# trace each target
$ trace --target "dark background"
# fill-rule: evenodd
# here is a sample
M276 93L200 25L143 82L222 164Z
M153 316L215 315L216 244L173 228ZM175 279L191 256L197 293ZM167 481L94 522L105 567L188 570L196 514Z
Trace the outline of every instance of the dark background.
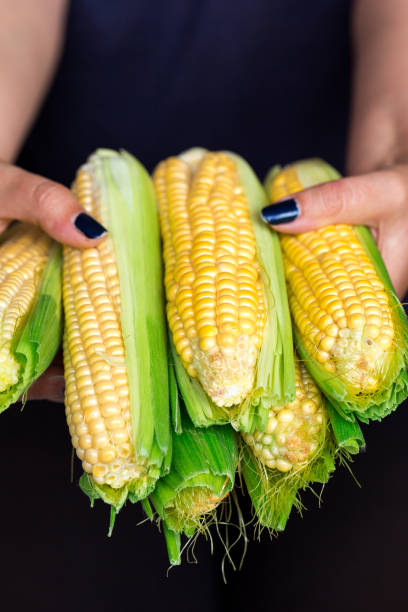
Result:
M352 467L361 489L347 470L340 468L324 490L322 508L311 494L304 497L308 509L302 519L294 514L285 532L272 542L265 531L260 542L250 543L242 572L227 571L228 585L224 585L221 574L222 546L216 541L214 555L202 537L196 547L199 565L186 564L167 573L168 565L163 537L151 524L136 525L144 518L138 507L127 506L118 517L113 536L107 539L108 509L99 501L93 510L78 487L79 461L75 459L75 479L71 484L71 448L62 405L38 402L26 405L22 414L16 405L0 416L0 459L2 470L0 607L5 610L41 612L135 609L142 606L154 610L234 610L239 609L313 612L355 610L406 610L408 600L406 575L408 535L406 520L407 443L405 405L382 423L366 427L367 451L356 459ZM343 170L349 108L350 52L348 29L350 3L343 0L304 2L292 0L252 0L142 1L73 0L65 50L55 82L18 162L24 167L69 184L79 164L98 146L130 149L151 170L160 159L194 145L234 150L247 158L261 178L271 165L317 154Z

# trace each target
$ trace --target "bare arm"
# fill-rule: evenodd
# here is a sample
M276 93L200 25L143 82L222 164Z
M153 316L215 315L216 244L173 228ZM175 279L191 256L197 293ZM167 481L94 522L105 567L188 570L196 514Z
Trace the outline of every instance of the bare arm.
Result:
M104 229L100 224L85 213L67 188L37 175L31 174L11 164L15 158L46 94L57 65L63 41L68 0L1 0L0 5L0 234L12 219L21 219L39 225L57 240L79 247L94 246L97 240L103 235ZM63 401L63 372L60 365L55 364L30 388L29 398L46 398Z
M408 0L355 0L352 23L352 31L354 46L354 64L352 110L347 165L349 173L357 176L340 180L304 191L296 195L296 201L291 205L287 203L288 215L287 222L281 214L277 230L294 233L306 231L319 226L334 223L366 224L372 229L397 292L402 297L408 288L408 251L405 247L408 239ZM269 223L276 226L276 214L271 206L264 216Z
M0 118L1 125L0 135L0 158L6 161L11 161L15 158L45 94L57 63L63 40L65 21L68 4L68 0L3 0L0 4Z
M356 0L353 15L352 31L354 51L354 65L352 111L348 159L348 168L351 173L359 173L408 160L408 2L404 0Z
M0 234L14 218L23 220L39 225L57 240L79 247L95 245L95 238L100 238L104 229L84 212L68 189L43 177L26 172L11 164L17 153L45 95L56 67L63 41L68 0L1 0L0 5Z

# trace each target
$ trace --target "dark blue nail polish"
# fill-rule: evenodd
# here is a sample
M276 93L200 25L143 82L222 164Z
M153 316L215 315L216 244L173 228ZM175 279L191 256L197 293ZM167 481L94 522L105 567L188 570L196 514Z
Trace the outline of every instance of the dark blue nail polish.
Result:
M262 209L261 213L263 218L268 224L277 225L294 221L299 216L299 206L296 200L290 199L279 203L270 205Z
M75 219L74 222L75 227L89 239L93 239L101 237L107 230L97 221L91 216L85 213L79 213Z

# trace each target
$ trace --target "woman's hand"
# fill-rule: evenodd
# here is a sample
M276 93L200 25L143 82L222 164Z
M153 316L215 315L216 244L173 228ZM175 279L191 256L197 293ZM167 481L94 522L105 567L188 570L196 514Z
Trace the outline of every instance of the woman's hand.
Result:
M353 67L352 109L347 160L347 172L353 176L309 189L294 195L296 202L277 205L282 208L278 231L298 233L331 223L363 224L371 228L383 257L392 281L399 296L403 297L408 288L408 88L408 82L404 76L408 70L408 1L402 0L354 0L352 17ZM275 224L278 211L271 208L265 216L269 223Z
M397 165L391 168L362 175L329 182L295 194L293 199L287 199L279 203L268 206L263 212L264 219L279 231L287 233L300 233L331 224L363 224L369 226L376 240L398 295L402 297L408 288L408 165Z
M25 221L39 226L46 232L58 241L79 248L94 246L103 238L106 230L99 222L85 212L70 191L66 187L37 175L28 172L4 162L0 162L0 233L4 231L12 220ZM30 388L28 394L28 399L46 399L63 402L64 397L64 382L62 364L56 361Z
M46 232L58 241L79 248L94 246L103 236L106 231L104 227L84 211L72 194L66 187L37 175L25 171L17 167L4 162L0 162L0 233L4 231L12 220L26 221L39 226Z

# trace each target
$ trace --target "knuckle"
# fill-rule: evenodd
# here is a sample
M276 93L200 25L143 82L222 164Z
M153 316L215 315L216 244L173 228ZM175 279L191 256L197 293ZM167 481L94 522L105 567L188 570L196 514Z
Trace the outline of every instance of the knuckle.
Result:
M33 199L41 214L49 214L55 207L57 202L64 196L65 188L57 183L45 179L39 182L34 188L33 193Z
M398 210L405 209L407 204L408 198L408 172L402 172L398 169L391 169L387 171L387 177L388 183L391 188L392 185L392 198Z
M331 219L340 216L346 206L347 198L347 189L341 183L341 181L334 181L326 184L320 194L320 207L321 209L320 214L325 217Z

